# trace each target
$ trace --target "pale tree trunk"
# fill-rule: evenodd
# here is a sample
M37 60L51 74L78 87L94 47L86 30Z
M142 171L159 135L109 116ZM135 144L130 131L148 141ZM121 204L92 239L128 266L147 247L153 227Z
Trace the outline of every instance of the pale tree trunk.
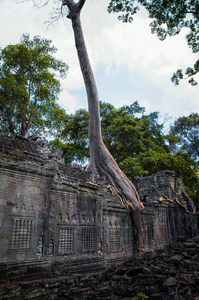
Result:
M15 129L14 124L12 118L12 117L8 111L7 113L7 119L9 126L9 130L12 135L16 134L15 133Z
M89 112L89 140L90 162L88 168L89 171L91 171L94 178L105 176L109 183L116 191L128 208L132 211L134 223L137 230L138 249L141 249L142 245L142 229L140 211L143 207L136 190L132 183L120 169L116 162L104 144L102 139L100 115L99 99L96 85L93 73L88 56L83 34L80 18L80 12L86 0L81 0L77 3L72 0L63 0L63 5L66 5L69 11L68 18L71 18L75 40L75 44L82 73L87 93Z

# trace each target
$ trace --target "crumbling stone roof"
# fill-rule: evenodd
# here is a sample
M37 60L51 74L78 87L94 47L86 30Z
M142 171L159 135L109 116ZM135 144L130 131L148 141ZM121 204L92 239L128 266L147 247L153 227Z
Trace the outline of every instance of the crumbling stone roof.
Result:
M171 203L176 201L184 207L188 211L186 212L195 213L196 209L192 199L191 199L186 191L182 178L177 176L173 170L163 170L146 177L139 178L138 177L134 183L140 197L142 203L146 206L150 205L156 202L168 201Z
M15 138L3 135L0 135L0 151L1 157L7 158L11 158L15 160L25 161L26 160L44 163L45 161L44 157L42 157L37 145L36 142L21 138Z
M48 141L40 141L38 142L19 137L15 138L10 136L0 135L0 159L5 159L3 160L10 159L15 161L22 162L27 161L37 163L48 168L52 168L53 163L56 162L57 170L58 173L61 172L67 177L75 179L86 182L87 181L91 181L91 174L85 171L80 168L69 165L64 164L60 159L61 157L60 153L56 152L51 152L48 148Z
M87 182L91 181L91 174L77 167L74 167L70 165L65 165L67 164L60 163L59 166L59 170L61 171L69 177L71 178L75 178L82 181Z

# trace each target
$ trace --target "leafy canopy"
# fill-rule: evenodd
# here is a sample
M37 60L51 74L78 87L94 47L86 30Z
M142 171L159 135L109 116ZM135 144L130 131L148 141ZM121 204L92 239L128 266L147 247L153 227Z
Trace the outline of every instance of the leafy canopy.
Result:
M139 152L158 147L157 145L162 145L164 148L164 139L161 135L161 131L162 125L158 125L158 113L153 113L147 116L144 113L145 109L139 106L137 101L129 106L124 106L118 109L114 108L114 106L110 104L100 102L100 110L103 139L105 144L115 159L118 163L128 156L137 156ZM65 120L65 128L61 134L61 142L63 142L64 146L62 145L66 162L70 164L73 160L83 163L88 159L89 155L88 127L89 117L87 110L80 109L75 114L68 115ZM61 146L60 141L52 142L53 147ZM141 117L137 117L136 115L141 115Z
M174 123L170 130L170 134L176 136L177 138L177 143L171 143L171 144L173 151L180 150L184 151L186 153L192 158L198 161L199 161L199 114L197 113L193 113L188 116L188 117L184 116L177 119Z
M45 129L52 130L52 134L59 130L60 126L64 119L65 114L63 109L60 108L56 101L60 92L60 83L57 77L64 77L68 69L67 64L62 61L55 58L54 55L58 49L51 45L51 40L41 38L37 35L31 40L29 35L23 35L20 42L15 45L9 45L0 51L0 132L6 134L19 135L24 137L28 134L33 134L39 129Z
M132 22L134 14L140 9L140 5L144 6L148 12L149 18L152 18L153 20L150 25L152 33L156 33L160 40L164 40L168 36L174 36L180 33L183 28L187 28L189 32L186 36L186 38L188 45L192 50L193 53L197 53L199 50L199 0L111 0L108 7L108 12L111 13L112 12L120 14L118 18L124 22ZM181 79L188 77L190 85L196 85L195 76L199 71L199 59L197 59L193 67L188 67L183 75L182 69L177 70L176 73L173 74L172 81L177 85Z
M192 158L184 148L177 147L174 149L173 145L179 145L179 136L183 138L183 134L171 130L169 135L163 134L164 124L160 124L158 112L149 113L149 115L145 114L145 108L140 106L137 101L129 106L124 106L118 109L108 103L104 103L100 102L101 120L103 140L105 144L119 165L122 170L128 177L131 181L135 180L137 176L148 176L155 172L162 170L174 170L178 176L182 176L187 190L192 199L196 201L199 195L199 190L198 163L194 156ZM85 164L89 160L88 121L88 111L81 109L74 114L68 115L65 121L65 128L61 134L61 140L57 139L51 142L51 147L55 150L62 149L64 153L63 156L66 163L76 162ZM194 119L197 123L198 119L196 115Z
M65 163L69 164L73 162L80 163L85 163L89 158L88 126L89 122L89 112L83 109L81 109L72 114L66 115L64 123L64 129L60 134L60 138L56 138L55 140L50 142L49 144L52 150L62 149L63 153L63 156Z

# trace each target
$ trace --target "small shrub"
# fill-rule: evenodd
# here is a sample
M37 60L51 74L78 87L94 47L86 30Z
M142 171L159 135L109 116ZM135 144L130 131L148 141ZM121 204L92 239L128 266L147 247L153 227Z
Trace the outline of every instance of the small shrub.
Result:
M140 293L137 293L138 298L139 296L139 300L145 300L149 298L145 293L141 292L139 292Z

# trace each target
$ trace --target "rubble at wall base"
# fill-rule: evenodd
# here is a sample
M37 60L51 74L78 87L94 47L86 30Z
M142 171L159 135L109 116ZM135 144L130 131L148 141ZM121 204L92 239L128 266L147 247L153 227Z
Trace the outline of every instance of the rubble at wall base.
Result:
M64 274L63 277L70 272L90 272L90 270L102 271L109 266L121 264L126 260L140 255L136 247L136 231L133 224L132 215L117 195L113 195L105 179L93 182L91 174L78 167L67 166L62 162L60 153L53 153L48 150L46 143L29 141L24 139L20 140L9 137L0 136L0 242L0 274L4 274L4 279L7 283L15 275L20 277L32 274ZM181 179L177 177L173 171L168 170L159 172L149 177L136 179L135 185L145 208L142 212L143 246L144 252L158 251L176 242L179 236L184 236L189 239L198 236L199 218L192 200L187 194Z

